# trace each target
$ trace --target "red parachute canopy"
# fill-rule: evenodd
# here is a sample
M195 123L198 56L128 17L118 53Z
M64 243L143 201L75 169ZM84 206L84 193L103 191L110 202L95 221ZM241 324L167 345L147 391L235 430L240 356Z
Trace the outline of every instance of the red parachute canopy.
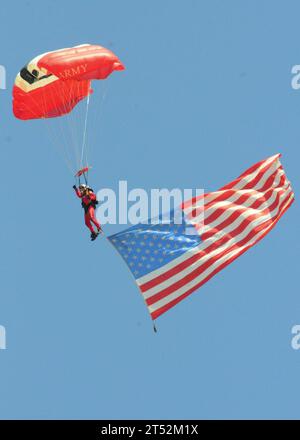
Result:
M125 70L124 66L115 54L106 48L96 45L85 44L71 48L62 49L40 55L35 58L26 65L17 75L13 89L13 111L15 116L19 119L25 120L29 119L50 118L60 116L69 113L76 105L80 101L89 95L92 91L90 87L91 80L101 79L105 79L115 70Z

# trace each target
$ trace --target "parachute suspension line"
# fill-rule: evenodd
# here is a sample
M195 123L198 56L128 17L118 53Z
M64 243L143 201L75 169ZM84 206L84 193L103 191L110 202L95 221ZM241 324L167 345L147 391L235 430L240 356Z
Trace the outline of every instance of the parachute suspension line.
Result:
M69 83L69 87L62 88L62 93L64 97L64 115L62 121L60 119L62 132L66 135L66 138L68 147L67 149L72 162L76 162L77 157L76 169L79 162L79 148L80 150L79 144L77 141L78 137L76 133L76 123L75 123L73 111L70 111L69 105L67 103L71 102L73 98L74 94L74 89L78 85L72 81Z
M83 118L80 117L80 106L76 106L72 111L69 111L67 115L71 134L73 140L72 143L72 149L74 152L74 157L76 164L76 169L80 168L80 158L81 140L79 140L81 135L81 129L78 133L78 129L83 123ZM73 81L69 90L69 101L73 101L75 96L81 95L81 91L82 87L81 83L78 81Z
M109 89L109 82L106 82L99 84L98 89L94 90L92 107L94 110L89 118L90 130L88 130L88 140L86 150L86 163L89 167L89 159L93 154L93 145L100 142L100 147L101 145L102 126L103 127L102 121L102 117L104 112L104 105ZM100 136L99 140L95 138L96 132ZM93 133L93 139L90 138Z
M83 137L82 144L81 155L80 168L84 167L83 166L83 162L85 147L86 143L87 127L88 116L90 97L90 93L87 97L87 101L85 117L84 126ZM86 179L85 175L84 173L85 181Z
M86 185L88 184L88 180L86 175L87 174L83 173L84 180Z
M57 137L56 133L51 133L51 131L47 123L45 125L47 128L49 135L51 143L55 146L56 146L56 142L55 138ZM62 153L62 158L63 158L70 172L73 173L73 170L71 164L67 155L63 154ZM46 106L45 101L46 101L44 89L42 88L43 94L42 93L43 102L42 102L44 113ZM33 107L38 107L41 105L34 99L32 95L30 98L33 105ZM24 105L33 115L35 117L37 116L36 112L35 112L25 104ZM45 122L46 118L44 118Z
M49 122L46 123L46 126L50 132L52 129L55 134L53 137L53 145L58 147L58 152L62 151L65 158L66 163L71 172L73 173L74 169L72 165L72 159L70 153L69 141L63 128L61 118L56 119L55 128L52 124L52 118L50 118ZM50 99L57 112L59 107L57 107L54 94L51 89L51 93L48 98ZM43 88L43 94L45 109L46 105L47 97ZM60 134L55 132L60 131Z

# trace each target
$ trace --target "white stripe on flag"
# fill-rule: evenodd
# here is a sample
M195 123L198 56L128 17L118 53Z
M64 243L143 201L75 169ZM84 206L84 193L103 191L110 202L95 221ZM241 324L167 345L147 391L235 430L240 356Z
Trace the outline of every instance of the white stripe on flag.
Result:
M248 243L229 253L224 255L222 258L216 260L211 264L209 268L205 270L202 274L191 282L186 284L185 286L177 290L171 294L158 301L153 304L148 306L150 313L152 313L158 310L162 307L166 305L175 299L179 298L181 296L190 289L197 286L201 282L205 280L212 272L222 264L237 254L241 253L244 249L249 247L253 245L257 241L259 237L266 233L267 230L272 228L273 224L270 224L268 228L264 229L256 234ZM289 203L293 197L292 193L286 202L283 207ZM253 228L248 229L252 230Z
M284 193L280 198L278 205L272 212L266 215L260 217L254 220L250 223L247 226L241 233L230 239L222 246L203 256L196 262L189 266L185 269L176 274L159 284L143 293L144 298L147 299L156 294L180 280L190 273L194 271L195 269L199 269L202 265L210 260L217 258L218 254L220 254L226 250L226 249L230 249L232 245L236 246L241 241L254 229L260 225L274 217L276 217L280 209L280 204L282 200L286 200L287 193ZM153 276L152 280L158 276L152 272ZM211 245L215 240L211 239L209 244ZM188 253L185 253L186 258L190 258L189 257ZM192 283L196 283L194 279ZM291 194L291 190L290 192L287 194ZM194 284L191 284L190 288ZM264 228L262 231L266 230ZM223 259L226 257L224 255ZM223 261L222 259L219 261Z

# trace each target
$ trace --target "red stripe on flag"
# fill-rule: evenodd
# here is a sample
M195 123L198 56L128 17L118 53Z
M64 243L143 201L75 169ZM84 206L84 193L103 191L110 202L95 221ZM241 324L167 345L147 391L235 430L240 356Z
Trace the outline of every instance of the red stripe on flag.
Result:
M243 249L237 254L230 259L225 262L217 268L202 281L179 297L171 301L159 309L151 313L150 313L153 320L154 320L188 296L212 278L216 274L241 255L261 240L270 230L274 228L274 227L281 217L292 204L295 200L293 198L282 211L281 213L272 224L269 229L266 230L254 243Z

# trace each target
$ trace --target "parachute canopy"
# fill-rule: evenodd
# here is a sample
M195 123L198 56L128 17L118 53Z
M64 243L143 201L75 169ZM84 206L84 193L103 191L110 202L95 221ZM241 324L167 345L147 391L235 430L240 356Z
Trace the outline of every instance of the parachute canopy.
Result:
M71 48L67 48L45 53L36 57L20 70L16 78L13 90L13 112L16 117L23 120L45 118L51 118L61 116L70 112L76 105L80 101L92 93L91 84L91 80L98 80L107 78L114 70L125 70L124 66L115 54L106 48L97 45L85 44Z

